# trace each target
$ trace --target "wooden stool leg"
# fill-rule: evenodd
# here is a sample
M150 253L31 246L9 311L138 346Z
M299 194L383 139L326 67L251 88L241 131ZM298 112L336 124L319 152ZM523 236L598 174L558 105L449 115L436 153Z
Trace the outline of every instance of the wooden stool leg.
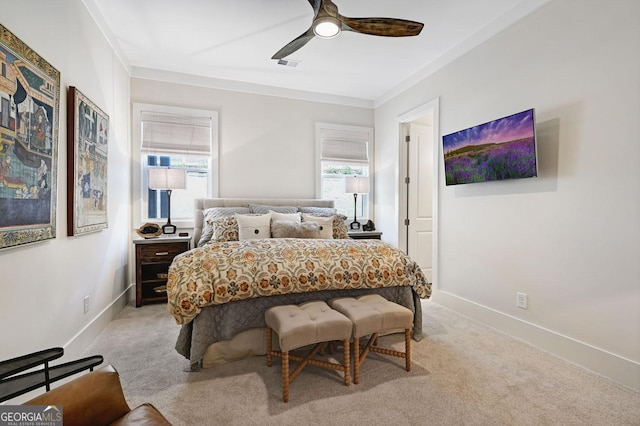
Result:
M266 336L266 356L267 366L270 367L272 366L272 332L271 328L267 327Z
M289 376L289 352L282 352L282 375L283 397L283 401L286 403L289 399L289 383L290 385Z
M354 364L354 384L358 384L359 383L360 373L360 351L359 338L354 338L353 341Z
M410 329L405 329L405 352L406 370L408 373L411 369L411 342Z
M344 381L346 386L349 386L351 382L350 371L350 356L351 358L350 349L350 339L345 339L344 342L344 360L343 364L344 368Z

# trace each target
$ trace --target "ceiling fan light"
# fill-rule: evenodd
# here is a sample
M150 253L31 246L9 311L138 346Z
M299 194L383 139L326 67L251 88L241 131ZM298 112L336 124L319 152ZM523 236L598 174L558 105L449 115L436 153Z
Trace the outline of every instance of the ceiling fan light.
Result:
M327 39L336 37L341 31L341 26L339 21L335 18L328 16L322 17L316 19L313 24L313 30L315 35L321 38L325 38Z

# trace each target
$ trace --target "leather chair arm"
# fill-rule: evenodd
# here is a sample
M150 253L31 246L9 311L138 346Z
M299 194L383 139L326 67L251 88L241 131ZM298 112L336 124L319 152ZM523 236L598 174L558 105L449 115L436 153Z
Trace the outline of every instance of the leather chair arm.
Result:
M82 425L107 425L126 415L131 410L126 401L123 393L118 373L113 366L109 365L102 368L78 377L71 381L66 383L24 403L26 405L63 405L63 417L65 426Z

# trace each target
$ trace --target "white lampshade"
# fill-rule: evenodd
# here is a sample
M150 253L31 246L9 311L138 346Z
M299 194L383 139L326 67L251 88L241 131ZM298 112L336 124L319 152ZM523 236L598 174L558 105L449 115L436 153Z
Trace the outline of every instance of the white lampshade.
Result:
M369 192L369 177L352 176L354 177L349 177L345 178L345 193L358 193L363 194Z
M149 188L156 190L163 190L184 189L186 186L186 173L184 169L168 168L149 168Z

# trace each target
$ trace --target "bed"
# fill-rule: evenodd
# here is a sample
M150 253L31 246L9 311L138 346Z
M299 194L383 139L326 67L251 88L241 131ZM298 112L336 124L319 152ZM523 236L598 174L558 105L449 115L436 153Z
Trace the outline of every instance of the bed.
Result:
M169 311L181 327L175 349L189 361L191 369L206 368L234 360L265 353L265 334L264 313L271 306L375 293L410 309L414 314L413 339L422 339L422 320L420 299L430 297L431 288L417 264L395 247L379 240L353 240L348 237L344 216L335 214L333 200L295 199L216 198L195 200L194 248L176 257L170 267L167 287ZM268 228L264 227L267 214L270 218ZM300 219L295 226L290 218ZM286 221L287 231L280 234ZM269 238L277 233L282 238ZM287 234L301 231L305 234Z

